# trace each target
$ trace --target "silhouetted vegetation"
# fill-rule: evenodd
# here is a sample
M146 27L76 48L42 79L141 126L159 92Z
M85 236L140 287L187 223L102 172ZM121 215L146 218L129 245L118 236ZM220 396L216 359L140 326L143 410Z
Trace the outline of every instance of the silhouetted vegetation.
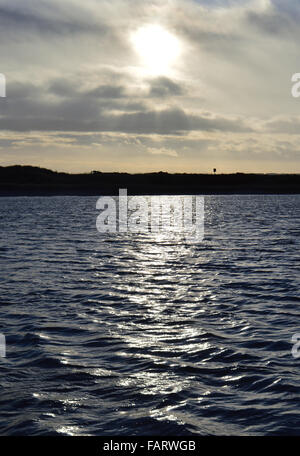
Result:
M228 174L189 174L183 173L171 174L163 172L139 174L119 173L110 173L98 171L82 174L72 174L52 171L44 168L29 166L17 166L0 167L0 195L50 195L54 194L75 195L111 195L118 194L119 188L127 188L129 194L250 194L300 194L300 174L246 174L242 173Z

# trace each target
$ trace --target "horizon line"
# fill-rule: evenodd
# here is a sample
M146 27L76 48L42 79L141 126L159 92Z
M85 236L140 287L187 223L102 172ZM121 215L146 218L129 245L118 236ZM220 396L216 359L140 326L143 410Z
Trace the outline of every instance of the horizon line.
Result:
M0 168L13 168L17 167L22 168L34 168L42 170L46 170L54 173L61 174L80 175L107 174L126 174L130 175L149 174L158 174L181 175L213 175L215 176L226 175L275 175L280 176L285 175L300 175L300 172L247 172L241 171L223 172L213 171L215 170L204 172L185 172L187 171L177 172L179 171L174 172L159 170L161 171L139 171L135 172L123 171L104 171L92 169L89 171L80 171L76 172L68 171L60 171L53 169L37 165L30 165L15 164L11 165L0 165Z

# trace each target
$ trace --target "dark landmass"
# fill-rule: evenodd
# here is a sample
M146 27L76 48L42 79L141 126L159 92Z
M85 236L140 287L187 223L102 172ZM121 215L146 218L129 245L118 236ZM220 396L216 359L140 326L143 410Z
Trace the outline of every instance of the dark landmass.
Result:
M118 173L111 173L95 171L83 174L72 174L52 171L44 168L18 165L14 166L0 167L0 196L15 196L20 195L24 196L55 195L117 195L120 188L126 188L129 194L300 194L300 174L246 174L242 173L228 174L171 174L163 172L140 174Z

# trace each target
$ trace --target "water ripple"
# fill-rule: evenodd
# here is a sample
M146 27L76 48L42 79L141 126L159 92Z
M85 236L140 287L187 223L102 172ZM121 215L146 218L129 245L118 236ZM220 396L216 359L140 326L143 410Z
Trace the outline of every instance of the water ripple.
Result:
M300 196L206 196L205 240L199 244L185 244L184 239L166 239L150 234L98 234L95 228L95 197L1 198L0 285L0 330L7 338L7 358L0 358L0 433L8 435L220 435L299 434L300 361L291 356L291 336L299 331L297 325L299 294L299 222Z

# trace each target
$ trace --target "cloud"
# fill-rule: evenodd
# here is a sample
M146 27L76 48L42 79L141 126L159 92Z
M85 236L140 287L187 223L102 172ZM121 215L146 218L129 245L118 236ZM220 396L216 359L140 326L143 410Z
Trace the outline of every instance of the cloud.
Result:
M103 33L108 31L107 27L87 9L78 7L77 2L66 0L63 2L42 0L37 1L31 0L25 3L17 0L3 1L0 7L0 28L2 35L7 31L12 32L13 29L16 33L16 38L21 35L25 34L50 35L59 35L59 36L84 34Z
M88 91L88 95L99 98L121 98L125 96L125 91L124 87L120 86L108 85L100 85L94 89L89 92Z
M159 97L161 98L173 96L180 96L184 94L184 90L182 86L178 83L173 81L169 78L165 77L159 77L150 82L150 89L149 96L154 98Z
M159 109L149 109L143 101L137 102L126 91L123 86L100 85L93 89L83 90L80 84L58 79L43 86L35 86L31 83L27 84L14 83L9 88L10 95L3 104L3 112L0 124L0 129L4 130L25 131L79 131L102 132L106 131L145 134L159 133L163 135L168 134L181 133L195 130L206 131L228 131L233 132L252 131L242 118L229 118L207 112L203 114L197 114L186 111L176 106ZM176 84L169 79L159 79L160 87L171 87L173 91L177 91Z
M300 5L292 0L253 0L237 1L180 0L141 2L133 0L87 0L83 2L76 0L0 0L1 72L5 74L7 82L7 99L0 99L0 145L19 161L22 156L24 161L34 156L36 161L40 150L44 165L52 160L61 160L62 150L74 155L79 163L97 170L97 157L113 169L127 166L133 168L141 157L141 167L158 165L163 170L163 159L170 166L193 170L201 158L201 166L211 168L213 159L218 169L228 163L249 168L249 160L253 160L253 167L264 160L273 169L272 157L281 163L285 160L286 169L299 169L300 105L290 96L291 75L300 71L298 50ZM156 23L176 35L183 51L169 71L154 77L147 70L132 46L130 37L140 26Z
M178 153L174 150L165 148L147 148L147 152L153 155L164 155L172 157L178 157Z
M300 117L280 117L282 118L273 119L265 123L265 129L273 133L282 133L292 135L300 135Z

